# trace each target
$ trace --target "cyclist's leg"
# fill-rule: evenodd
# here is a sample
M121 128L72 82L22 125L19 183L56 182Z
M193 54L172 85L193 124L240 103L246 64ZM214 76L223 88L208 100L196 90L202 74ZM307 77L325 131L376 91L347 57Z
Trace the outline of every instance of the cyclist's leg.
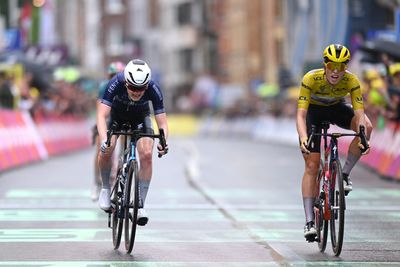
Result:
M358 122L354 112L351 106L343 103L341 103L336 106L335 114L337 114L335 124L341 127L346 129L350 129L358 133ZM350 173L353 168L361 157L361 153L358 147L358 137L354 137L349 147L347 157L345 163L343 167L343 177L346 182L345 191L352 191L352 184L349 178ZM366 125L366 133L368 140L372 130L372 125L368 117L364 114Z
M93 187L92 190L91 197L93 201L97 201L100 192L101 186L102 188L102 183L100 175L99 165L98 160L100 148L100 140L98 134L94 137L94 141L96 148L95 147L94 163L93 161L94 171Z
M144 137L146 138L140 138L137 143L137 149L139 156L140 163L139 178L139 184L140 198L142 202L141 205L143 208L147 194L152 176L152 153L154 144L154 140L151 138ZM144 126L144 131L149 134L153 134L154 132L150 118L149 116L145 117L143 122Z
M117 137L113 136L111 139L110 149L107 153L99 152L99 166L100 174L102 181L102 188L100 192L99 199L99 205L101 209L106 210L106 211L110 209L111 205L110 196L110 179L112 164L112 157L116 142Z
M102 188L109 189L110 189L110 185L109 180L111 172L112 163L113 151L114 151L117 137L115 136L111 137L110 150L106 153L104 153L100 151L98 159L100 174L102 182Z
M302 154L305 161L305 169L302 180L302 190L303 202L306 220L306 222L314 221L314 201L318 194L316 180L320 163L320 153L311 153L309 154Z
M318 170L320 165L320 145L321 137L315 137L312 141L311 146L309 149L311 153L307 155L303 153L303 157L305 161L305 169L302 180L302 191L303 203L305 214L305 219L306 223L304 231L304 235L307 240L313 241L317 233L314 224L314 203L318 193L316 178L318 174ZM306 123L307 125L307 130L310 136L311 126L312 125L318 126L323 116L321 117L322 112L321 112L320 108L312 105L310 105L307 115Z

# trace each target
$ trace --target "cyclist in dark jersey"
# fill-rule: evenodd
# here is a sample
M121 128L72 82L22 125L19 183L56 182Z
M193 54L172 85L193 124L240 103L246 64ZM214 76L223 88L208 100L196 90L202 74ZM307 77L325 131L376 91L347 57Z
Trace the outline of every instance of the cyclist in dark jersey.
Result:
M97 125L94 125L93 130L93 143L96 147L94 161L94 184L92 190L91 197L93 201L97 201L99 196L102 185L101 179L99 171L98 158L99 153L101 144L97 129ZM101 100L107 87L108 82L113 76L119 72L123 71L125 67L124 63L117 61L109 63L107 70L108 79L101 82L99 86L98 97L96 102L96 106L97 110L100 104L101 106Z
M142 128L144 132L153 133L152 123L150 117L151 113L150 102L151 102L154 115L158 128L163 128L168 139L168 123L163 101L163 95L159 86L155 82L151 80L151 70L145 61L138 59L134 59L127 64L123 72L118 73L110 80L108 84L97 113L97 125L100 139L102 142L99 157L100 174L102 179L102 188L99 198L99 204L100 208L106 211L110 209L110 184L109 180L111 169L111 158L116 142L116 137L114 136L111 141L109 148L106 143L107 135L107 130L111 125L107 125L107 117L111 115L111 123L115 122L119 125L126 123ZM147 212L143 209L152 174L152 152L154 141L152 138L145 137L139 139L137 143L137 150L140 162L139 179L139 187L140 197L142 201L141 206L138 211L138 225L145 225L148 220ZM159 153L164 156L168 151L168 145L164 149L158 144Z

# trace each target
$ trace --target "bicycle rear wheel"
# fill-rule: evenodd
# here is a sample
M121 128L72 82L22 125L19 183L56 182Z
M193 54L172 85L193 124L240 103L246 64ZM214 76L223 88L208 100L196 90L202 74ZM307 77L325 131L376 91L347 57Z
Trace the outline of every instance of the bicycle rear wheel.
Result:
M332 174L331 180L332 184L330 189L331 215L330 221L331 237L332 248L335 256L339 256L341 252L343 243L344 232L345 212L345 195L343 183L342 169L339 161L333 161L332 164L331 174Z
M111 222L112 230L112 237L113 241L114 249L119 249L122 233L123 219L123 213L121 205L122 201L121 202L121 197L122 195L120 185L119 178L117 178L117 179L114 186L112 190L111 198L112 206ZM117 177L120 177L119 176L120 171L118 171L118 173Z
M138 163L134 159L130 165L128 175L128 180L126 186L126 199L124 231L125 233L125 246L127 253L131 253L132 249L133 249L136 233L137 220L139 201L139 186L138 167Z
M323 190L323 180L324 178L323 165L322 161L321 161L317 179L317 183L318 185L317 189L319 193L315 202L314 210L315 214L315 222L317 233L317 239L319 250L322 252L324 252L326 248L328 231L328 221L324 220L325 200L325 194Z

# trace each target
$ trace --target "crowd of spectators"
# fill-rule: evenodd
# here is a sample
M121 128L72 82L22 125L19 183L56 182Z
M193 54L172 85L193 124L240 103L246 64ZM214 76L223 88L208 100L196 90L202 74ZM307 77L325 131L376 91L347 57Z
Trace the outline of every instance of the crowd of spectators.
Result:
M210 114L219 115L227 118L250 117L266 115L271 115L283 118L294 118L297 108L297 102L300 86L300 80L291 79L285 87L278 86L277 92L268 89L268 85L262 84L254 88L243 88L242 92L237 94L234 87L230 88L226 85L221 84L215 79L209 76L201 76L196 81L191 91L178 99L177 104L179 110L196 114ZM355 59L349 64L349 70L357 75L361 83L364 101L365 111L371 120L376 129L383 129L388 121L400 123L400 63L392 59L386 54L382 54L379 62L365 62ZM268 90L271 92L266 94ZM349 103L351 99L347 99Z
M362 72L361 78L365 110L372 122L375 128L383 128L387 121L400 122L400 62L393 62L385 55L383 55L381 64L368 65Z
M62 79L51 80L46 88L36 88L33 82L33 74L30 72L23 72L22 75L15 75L14 71L11 67L10 69L0 69L0 109L26 111L30 113L34 119L50 117L70 115L79 116L86 116L93 110L95 102L92 94L82 89L79 80L72 82L68 82Z

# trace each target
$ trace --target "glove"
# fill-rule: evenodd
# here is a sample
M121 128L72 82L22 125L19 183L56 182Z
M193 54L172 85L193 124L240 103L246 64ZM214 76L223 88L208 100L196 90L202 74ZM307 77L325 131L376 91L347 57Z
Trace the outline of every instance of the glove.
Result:
M159 156L162 156L168 153L168 145L166 145L164 149L162 147L160 143L159 145L158 143L157 148L159 152Z
M308 143L308 139L309 138L305 137L301 139L300 142L300 147L302 152L307 154L311 153L310 152L307 147Z

